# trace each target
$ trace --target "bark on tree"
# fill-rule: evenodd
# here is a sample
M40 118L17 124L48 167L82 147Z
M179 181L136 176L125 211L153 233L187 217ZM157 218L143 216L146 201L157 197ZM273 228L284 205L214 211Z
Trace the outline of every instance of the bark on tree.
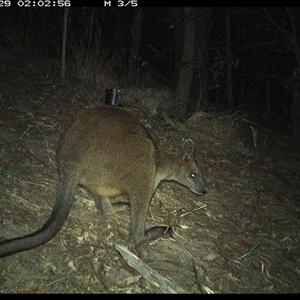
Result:
M65 8L64 15L63 35L62 46L62 51L61 68L61 79L64 80L66 76L65 72L66 68L66 46L67 32L68 20L68 16L69 8Z
M172 20L171 28L172 28L174 44L174 59L172 71L172 79L174 83L177 83L179 78L180 73L182 56L183 50L184 30L182 22L184 14L184 8L182 7L168 7L167 10L168 10L170 15L170 19Z
M300 148L300 97L299 84L295 84L295 89L293 95L292 113L293 131L293 139L294 145L298 148Z
M177 117L183 119L185 114L185 110L188 102L191 85L192 80L193 76L193 71L195 48L195 27L194 8L190 7L185 7L184 10L184 41L182 61L181 69L177 86L175 99L174 102L174 106Z
M196 35L195 42L195 61L198 67L195 67L195 74L192 85L191 90L191 98L192 104L189 106L190 110L190 114L194 113L195 111L199 109L206 100L208 88L207 81L208 83L209 56L210 42L211 20L211 14L213 8L207 7L195 7L196 16L195 31ZM187 117L189 114L187 111ZM193 98L193 94L195 95Z
M112 7L111 9L114 20L114 25L115 23L114 30L114 53L117 58L121 58L125 51L125 49L129 49L130 45L131 36L130 35L130 31L128 30L124 30L125 26L125 20L124 12L117 7ZM124 62L125 64L125 60L124 58ZM125 58L128 59L128 57Z
M228 105L229 109L234 107L233 93L232 86L233 88L232 80L232 76L231 53L231 49L230 44L231 40L230 33L230 8L226 7L226 46L227 66L227 77L226 82L227 88L226 86L227 100Z
M139 60L138 55L140 47L141 34L141 30L143 19L143 8L139 7L138 6L135 10L134 22L133 23L131 32L132 34L132 43L129 56L129 75L134 76L138 76L137 72L139 65L138 66Z

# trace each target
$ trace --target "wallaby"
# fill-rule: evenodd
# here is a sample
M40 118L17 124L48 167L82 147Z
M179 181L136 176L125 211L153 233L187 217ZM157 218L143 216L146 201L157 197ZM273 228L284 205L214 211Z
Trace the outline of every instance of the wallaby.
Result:
M27 250L41 245L53 238L63 225L68 215L72 205L76 186L81 185L95 195L99 196L100 206L104 213L111 213L113 208L107 197L112 197L124 194L128 197L130 208L129 242L135 245L139 245L146 241L160 237L166 232L170 232L167 227L160 226L151 228L145 231L145 222L149 204L159 183L164 180L175 181L185 186L197 195L202 195L206 192L201 173L192 157L194 145L192 140L188 139L183 143L181 151L177 153L171 153L157 146L144 126L133 116L120 108L108 106L104 106L82 111L66 131L58 145L57 152L57 164L59 176L56 202L50 216L44 225L34 233L22 237L6 240L0 243L0 257Z

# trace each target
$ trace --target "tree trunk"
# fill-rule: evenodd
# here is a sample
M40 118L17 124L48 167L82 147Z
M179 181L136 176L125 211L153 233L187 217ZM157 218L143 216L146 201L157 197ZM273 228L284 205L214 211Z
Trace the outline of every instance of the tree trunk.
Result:
M292 109L292 124L293 138L293 142L296 148L300 149L300 85L299 81L300 75L299 69L300 71L300 49L298 45L298 41L296 37L292 37L294 38L294 51L296 58L297 64L297 68L294 72L293 80L294 82L293 96Z
M184 7L184 22L185 26L184 35L184 44L181 69L177 86L175 99L174 102L174 107L176 111L176 116L183 119L185 114L185 110L188 102L191 85L193 74L194 57L195 49L195 27L194 8L190 7Z
M211 21L211 13L213 8L207 7L198 7L194 9L196 14L195 33L195 65L195 74L192 82L191 93L190 92L191 103L187 106L186 117L188 117L201 107L206 100L208 93L208 86L209 60L210 39Z
M299 84L295 84L295 89L293 94L292 113L293 134L293 141L295 146L300 149L300 97Z
M124 15L124 11L123 13L121 8L116 7L112 7L111 9L114 20L114 54L118 59L122 57L121 64L123 61L124 65L128 57L124 57L125 49L129 49L130 45L131 38L130 34L130 30L124 30L126 27L125 19L126 15Z
M233 108L234 106L233 94L232 85L233 87L232 80L232 73L231 52L230 41L231 43L230 28L230 8L226 7L226 47L227 67L227 76L226 83L227 87L226 88L228 108Z
M65 72L66 68L66 46L67 32L68 20L68 16L69 8L65 8L64 15L64 21L63 34L62 47L62 51L61 68L61 79L64 80L66 76Z
M174 60L172 70L172 79L173 83L177 83L179 79L183 49L184 31L183 25L181 20L183 20L184 12L184 8L182 7L168 7L167 10L168 10L170 15L170 19L172 20L171 28L173 28L172 33L173 31L174 49Z
M138 77L139 61L138 53L140 48L141 33L141 29L143 20L143 8L139 7L137 7L136 9L135 7L135 12L134 21L132 27L132 45L130 50L129 59L129 75L132 76L136 76L136 80L138 81Z

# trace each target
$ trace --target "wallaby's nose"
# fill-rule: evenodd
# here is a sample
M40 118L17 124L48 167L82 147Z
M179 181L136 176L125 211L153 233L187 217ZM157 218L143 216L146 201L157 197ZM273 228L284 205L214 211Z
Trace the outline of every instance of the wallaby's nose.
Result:
M202 186L203 187L198 186L200 187L197 187L197 189L191 189L191 191L198 195L202 196L203 195L207 192L207 189L206 188Z
M208 190L204 187L202 187L200 191L201 191L202 195L204 195L207 191Z

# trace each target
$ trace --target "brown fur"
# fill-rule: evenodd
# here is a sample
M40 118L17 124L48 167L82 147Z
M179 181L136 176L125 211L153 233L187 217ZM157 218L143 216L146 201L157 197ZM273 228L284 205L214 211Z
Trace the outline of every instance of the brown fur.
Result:
M155 143L143 125L132 116L119 108L105 106L81 112L63 136L57 148L57 164L59 172L58 192L55 205L47 222L35 233L25 236L5 241L0 244L0 257L27 250L43 244L52 238L60 229L64 223L71 208L76 187L79 183L98 197L98 203L103 213L108 214L113 213L114 209L108 198L124 194L129 200L131 212L129 231L129 241L137 245L149 240L157 238L165 233L170 233L166 227L157 227L151 228L145 232L145 222L149 204L159 183L164 180L176 181L187 187L193 192L200 195L204 194L206 190L201 175L192 156L194 146L192 140L186 140L178 153L170 153L160 148L156 147Z

